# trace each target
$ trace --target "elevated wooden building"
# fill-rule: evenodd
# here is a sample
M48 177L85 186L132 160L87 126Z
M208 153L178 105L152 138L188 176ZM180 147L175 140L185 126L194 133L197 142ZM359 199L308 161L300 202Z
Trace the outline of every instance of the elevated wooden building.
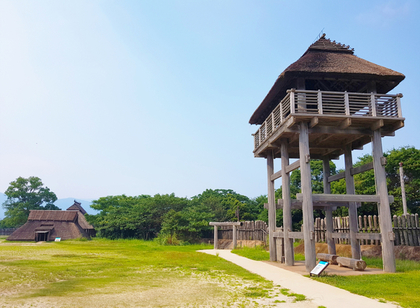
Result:
M93 226L89 224L84 216L87 212L81 207L81 203L74 201L74 204L65 211L55 210L31 210L29 215L28 220L25 224L10 235L6 240L19 241L54 241L56 237L62 240L79 238L83 237L89 239L93 236L95 236L95 230Z
M327 240L330 253L335 253L334 238L348 236L351 242L353 258L360 259L359 239L368 236L381 240L384 263L384 271L395 272L395 261L393 251L393 234L389 204L392 200L387 190L381 137L386 136L393 136L395 131L404 126L400 101L402 94L387 94L406 77L402 74L359 58L350 47L326 39L324 35L311 45L301 58L287 68L278 78L260 105L253 114L249 122L260 126L254 135L254 156L267 158L268 199L270 239L270 259L274 261L283 258L281 250L276 253L276 241L284 240L284 258L287 265L294 265L293 238L304 238L306 266L308 272L316 266L313 208L325 210L327 221ZM357 208L360 202L377 202L380 219L381 234L357 234ZM374 168L377 195L371 196L355 195L353 175ZM310 159L321 159L324 163L324 194L313 195L311 189ZM349 207L350 225L350 234L333 233L332 220L332 211L338 206L345 206ZM373 163L357 168L352 167L352 150L361 148L372 141ZM300 168L302 193L292 202L290 195L290 172ZM292 232L291 207L303 209L303 232ZM330 177L329 162L343 154L345 158L345 173ZM330 191L330 182L345 177L347 195L333 195ZM275 203L274 192L274 180L282 179L282 199ZM283 231L275 227L277 207L283 209ZM274 158L281 158L281 171L274 172ZM296 162L289 164L289 158L298 158Z

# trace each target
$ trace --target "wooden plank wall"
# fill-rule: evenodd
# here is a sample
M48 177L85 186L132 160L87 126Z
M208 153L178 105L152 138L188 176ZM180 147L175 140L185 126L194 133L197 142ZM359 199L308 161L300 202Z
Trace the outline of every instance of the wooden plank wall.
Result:
M412 215L393 216L393 221L394 225L393 229L395 234L395 245L416 246L420 246L420 236L419 219L418 214Z
M410 215L394 216L393 219L393 229L395 236L395 245L416 246L420 246L420 231L418 214L408 214ZM380 233L379 223L379 219L376 215L370 216L358 216L358 233ZM326 242L325 232L326 234L326 219L315 218L315 238L316 242ZM334 232L343 233L349 233L349 221L348 217L333 217L333 224ZM376 240L360 240L362 245L380 245L380 241ZM337 244L348 244L348 239L335 239Z
M250 240L267 241L267 236L269 231L267 224L263 221L257 220L259 221L247 221L243 222L242 226L237 226L237 240ZM233 239L233 230L232 226L220 226L218 233L219 239Z

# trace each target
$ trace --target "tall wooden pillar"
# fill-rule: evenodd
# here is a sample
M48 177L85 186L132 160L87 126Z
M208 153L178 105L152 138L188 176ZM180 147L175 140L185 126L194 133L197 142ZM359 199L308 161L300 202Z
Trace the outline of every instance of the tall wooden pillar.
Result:
M306 270L309 272L316 266L316 258L314 234L314 223L313 208L312 193L311 180L310 157L309 144L308 127L308 123L301 122L299 128L299 151L301 175L301 186L303 198L302 206L303 216L304 250L305 248L305 262Z
M332 207L328 207L325 209L326 219L326 240L328 247L328 253L331 254L336 254L336 248L334 239L332 238L333 228ZM331 194L331 187L329 181L328 183L328 178L330 175L330 166L328 157L324 157L323 162L323 180L324 194Z
M352 258L357 259L361 259L361 253L360 246L359 242L357 238L358 229L357 202L350 202L348 210L349 212L349 219L350 239L352 255ZM345 170L346 192L348 194L355 194L355 188L353 176L351 173L351 169L353 165L352 162L352 151L351 144L345 146L344 152L345 158Z
M383 271L392 273L396 271L396 266L395 262L393 233L390 208L389 203L387 186L385 168L382 164L383 151L382 148L381 133L380 129L373 131L372 142L372 152L377 194L380 198L380 202L378 207L380 216L379 218L381 234L382 238L381 241L383 264Z
M276 254L276 240L274 236L274 232L276 231L276 210L275 197L274 182L271 178L274 172L274 160L272 152L267 153L267 174L268 196L268 202L269 210L268 208L269 236L269 243L270 261L277 261Z
M218 249L218 227L216 226L214 226L214 249Z
M294 260L293 239L289 238L288 233L292 231L292 222L291 205L290 182L290 175L286 172L286 168L289 164L288 144L286 140L282 140L281 145L281 160L282 182L282 189L283 211L283 222L284 236L285 264L289 266L294 266Z

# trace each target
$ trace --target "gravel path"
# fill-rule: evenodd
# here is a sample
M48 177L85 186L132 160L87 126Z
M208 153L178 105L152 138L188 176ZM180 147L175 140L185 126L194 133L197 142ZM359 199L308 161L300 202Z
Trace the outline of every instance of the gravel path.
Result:
M354 294L342 289L337 288L311 279L298 274L269 264L261 261L256 261L234 254L229 250L201 250L200 252L219 256L252 272L272 281L275 285L279 285L284 288L290 289L292 292L305 295L309 300L304 302L304 306L300 302L299 307L311 308L321 306L329 308L352 308L356 307L383 308L396 308L400 306L389 303L382 303L377 300ZM296 307L295 304L287 304L291 307ZM284 304L280 307L285 307Z

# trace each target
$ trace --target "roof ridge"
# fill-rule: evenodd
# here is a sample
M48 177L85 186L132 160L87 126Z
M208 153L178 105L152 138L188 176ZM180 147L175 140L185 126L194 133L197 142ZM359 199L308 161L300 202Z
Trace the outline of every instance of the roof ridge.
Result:
M352 54L354 54L354 48L350 49L349 45L342 44L338 42L327 39L325 33L323 33L321 37L315 42L311 45L309 46L308 51L311 50L325 51L334 52L342 52Z

